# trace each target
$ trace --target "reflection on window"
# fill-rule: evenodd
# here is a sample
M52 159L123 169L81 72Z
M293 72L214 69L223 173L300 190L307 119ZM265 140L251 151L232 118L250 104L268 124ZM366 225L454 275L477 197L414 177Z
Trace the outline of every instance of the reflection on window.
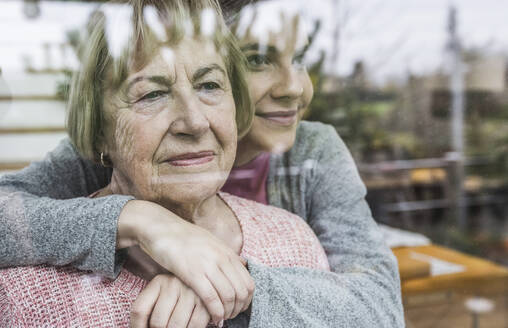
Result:
M507 3L492 1L461 1L452 6L446 1L425 2L388 0L320 0L316 2L301 0L266 0L253 3L259 12L244 13L236 28L238 33L257 33L257 44L249 50L256 53L247 58L252 71L268 70L278 59L263 42L269 40L270 29L281 29L280 22L298 17L298 37L303 35L298 54L292 60L294 70L308 70L314 90L314 97L302 119L332 124L351 152L368 191L367 198L376 222L387 225L385 233L399 259L409 327L465 327L477 323L479 328L507 326L505 303L500 303L508 291L508 275L502 267L508 265L508 80ZM0 175L20 169L41 158L65 137L65 110L71 74L79 67L82 54L78 43L97 18L100 3L84 1L11 1L0 2ZM434 290L429 282L423 282L429 293L413 293L412 279L431 279L433 272L438 276L466 274L472 268L482 271L478 279L491 280L490 264L495 275L504 275L498 290L488 288L481 282L475 287L458 285ZM425 247L430 243L446 247L422 252L401 246ZM473 262L465 253L490 262ZM223 1L228 6L235 7L235 1Z

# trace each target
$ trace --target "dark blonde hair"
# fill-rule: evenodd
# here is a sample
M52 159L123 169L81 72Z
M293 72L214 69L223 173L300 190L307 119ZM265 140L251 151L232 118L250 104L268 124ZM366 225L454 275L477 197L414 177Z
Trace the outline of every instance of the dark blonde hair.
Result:
M72 142L83 157L98 162L100 157L102 143L104 138L105 118L103 107L106 88L115 90L124 82L132 68L140 68L152 58L154 51L162 45L176 45L185 37L187 29L191 28L195 31L194 36L201 36L201 15L206 10L211 10L215 15L215 29L211 37L225 63L236 107L236 121L239 138L245 135L250 128L254 113L254 108L251 102L245 78L245 60L233 36L225 25L217 0L131 0L128 6L132 11L131 21L132 31L130 38L116 58L112 55L106 32L107 16L103 14L96 14L87 36L80 50L81 58L81 66L79 71L75 73L72 83L68 106L67 129ZM148 6L153 8L166 32L167 40L161 42L146 20L143 13Z

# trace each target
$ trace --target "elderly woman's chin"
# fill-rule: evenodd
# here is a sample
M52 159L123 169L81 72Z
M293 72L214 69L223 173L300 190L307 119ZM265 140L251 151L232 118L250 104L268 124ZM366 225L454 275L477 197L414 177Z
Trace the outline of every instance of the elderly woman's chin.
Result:
M198 203L215 195L226 181L229 169L213 163L219 159L213 159L212 161L195 165L183 166L177 166L167 163L163 163L159 166L158 175L152 179L152 190L157 191L157 196L162 203L185 204Z

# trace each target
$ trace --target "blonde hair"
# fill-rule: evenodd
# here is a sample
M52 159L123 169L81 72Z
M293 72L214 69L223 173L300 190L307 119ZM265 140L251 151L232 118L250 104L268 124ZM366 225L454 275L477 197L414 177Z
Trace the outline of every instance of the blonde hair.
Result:
M73 75L68 106L67 129L72 142L83 157L98 162L100 157L101 145L104 141L105 117L103 107L106 88L115 90L124 82L133 66L141 66L147 62L162 43L145 19L144 10L149 6L154 9L165 29L167 39L164 44L174 45L181 41L190 27L199 34L201 30L201 14L206 10L211 10L215 15L215 29L212 36L214 43L225 63L236 107L236 121L239 138L246 134L250 128L254 113L245 78L245 59L238 46L234 37L224 23L217 0L131 0L129 6L132 10L132 32L129 40L116 57L112 53L106 33L107 16L97 12L90 30L80 50L81 58L81 69Z

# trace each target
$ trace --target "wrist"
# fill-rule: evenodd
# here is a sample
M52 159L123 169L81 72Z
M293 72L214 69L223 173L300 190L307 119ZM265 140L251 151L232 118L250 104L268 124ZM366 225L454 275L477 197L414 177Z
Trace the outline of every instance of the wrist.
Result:
M146 219L141 219L142 212L142 208L147 206L146 201L138 200L130 200L125 205L120 213L117 224L117 249L121 249L138 245L143 225L142 224L144 220L146 224Z
M119 216L117 230L117 248L124 248L134 246L139 246L144 250L147 245L156 241L161 231L173 231L178 230L178 223L185 221L163 207L153 202L141 200L132 200L126 203ZM171 227L167 228L169 224Z

